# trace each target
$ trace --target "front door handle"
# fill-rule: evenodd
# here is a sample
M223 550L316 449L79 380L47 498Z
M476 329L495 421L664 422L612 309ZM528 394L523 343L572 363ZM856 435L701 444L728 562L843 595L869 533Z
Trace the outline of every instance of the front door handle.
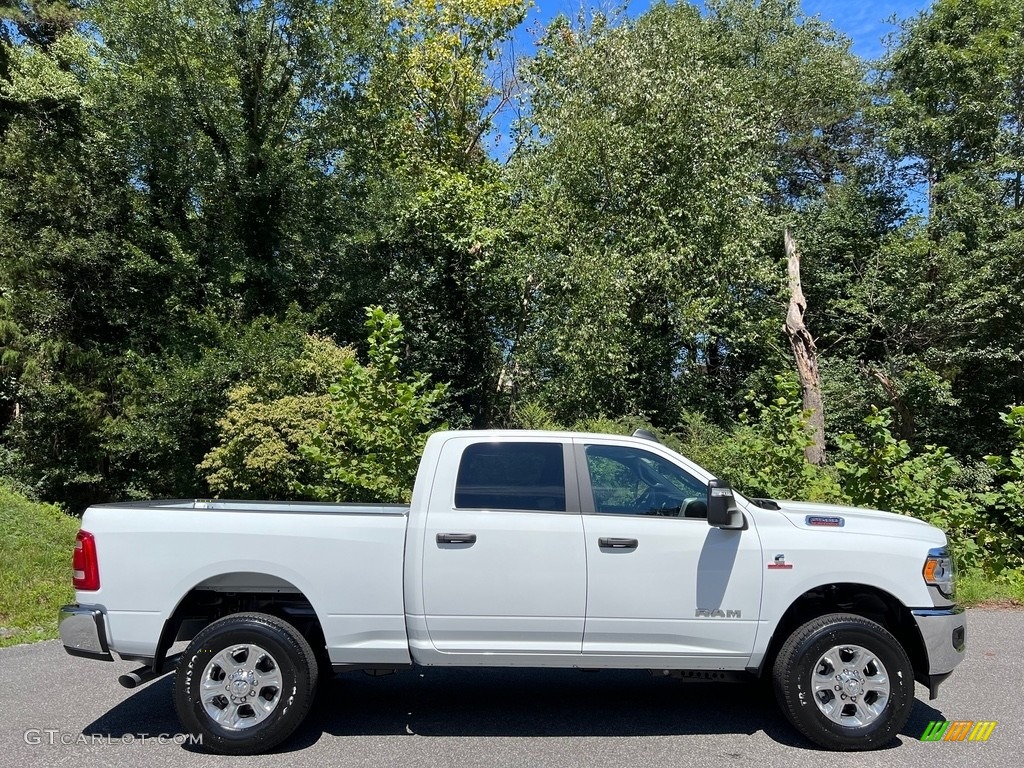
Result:
M476 534L464 533L437 533L436 538L437 544L474 544L477 539Z
M611 549L637 549L639 540L627 538L599 538L599 547Z

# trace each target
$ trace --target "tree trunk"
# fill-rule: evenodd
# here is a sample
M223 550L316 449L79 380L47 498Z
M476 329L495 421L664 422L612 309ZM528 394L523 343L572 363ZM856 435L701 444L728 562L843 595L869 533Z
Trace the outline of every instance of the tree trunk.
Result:
M804 315L806 311L806 300L802 290L800 274L800 258L795 241L787 228L784 233L785 250L788 264L789 304L785 328L795 359L801 387L804 410L809 412L809 423L813 443L805 448L805 456L808 462L815 465L822 465L825 461L824 417L816 345L804 322Z
M898 434L901 439L912 440L915 433L915 424L913 413L900 393L897 384L877 365L864 366L867 373L878 382L895 409L898 417Z

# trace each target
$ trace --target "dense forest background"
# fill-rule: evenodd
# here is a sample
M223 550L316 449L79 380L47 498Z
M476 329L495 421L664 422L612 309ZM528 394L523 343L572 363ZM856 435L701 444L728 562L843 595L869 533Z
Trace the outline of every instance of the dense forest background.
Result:
M0 10L0 476L16 491L79 511L92 502L124 498L207 495L402 498L423 433L440 426L567 427L628 430L642 423L749 492L868 504L924 517L950 529L961 562L1005 571L1020 567L1024 546L1024 301L1024 0L942 0L903 24L880 61L862 61L838 32L786 0L658 4L640 16L593 12L553 21L529 52L512 44L528 10L524 0L6 0ZM785 324L791 297L783 235L790 232L801 260L806 327L814 341L822 408L810 413ZM824 440L815 452L814 416L824 414Z

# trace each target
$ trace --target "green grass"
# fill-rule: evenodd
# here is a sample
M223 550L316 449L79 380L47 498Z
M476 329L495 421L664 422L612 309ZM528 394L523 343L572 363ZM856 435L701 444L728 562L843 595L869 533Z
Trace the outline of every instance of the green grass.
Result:
M0 647L8 646L56 637L58 609L75 598L71 584L71 555L80 521L52 505L34 502L0 485Z
M956 600L963 605L983 607L987 604L1005 604L1011 602L1024 604L1024 574L1014 571L995 578L979 570L960 572L957 576L956 591Z

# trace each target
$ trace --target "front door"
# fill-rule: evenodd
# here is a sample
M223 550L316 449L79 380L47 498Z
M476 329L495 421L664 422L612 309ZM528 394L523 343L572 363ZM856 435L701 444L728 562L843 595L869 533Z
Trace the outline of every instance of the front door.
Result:
M756 530L751 524L747 530L721 530L707 525L706 486L671 458L671 453L593 440L577 440L577 466L579 471L588 569L588 605L583 647L585 654L639 657L653 656L678 658L682 667L739 666L752 652L760 609L762 556Z

